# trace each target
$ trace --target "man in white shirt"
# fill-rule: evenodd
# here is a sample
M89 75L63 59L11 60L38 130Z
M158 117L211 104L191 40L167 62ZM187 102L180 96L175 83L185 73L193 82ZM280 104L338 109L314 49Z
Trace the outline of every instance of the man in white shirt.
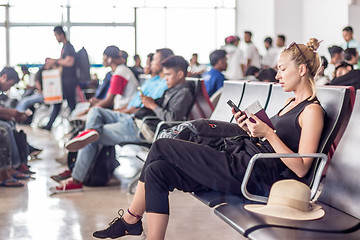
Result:
M226 38L225 39L225 45L221 49L225 50L227 54L226 56L228 65L227 69L222 73L225 75L226 79L242 79L244 76L246 61L245 55L244 54L242 50L238 48L238 45L241 39L237 36L230 36Z
M360 51L360 43L353 38L353 30L351 26L348 26L344 28L342 33L344 38L345 42L341 44L341 46L344 50L348 48L356 48L359 53Z
M360 42L356 41L353 37L353 28L350 26L348 26L344 28L342 33L345 41L346 42L340 45L344 50L348 48L356 48L357 51L360 52ZM358 61L358 65L360 64Z
M285 48L285 45L286 39L285 35L279 34L278 36L277 34L276 44L276 48L278 53L278 57L279 57Z
M244 38L246 45L247 66L247 67L254 66L260 69L261 67L261 58L257 48L256 47L252 42L251 37L252 37L252 33L249 31L245 31L244 34Z
M276 68L277 64L277 60L279 55L278 52L278 50L273 47L272 44L272 38L270 37L266 37L264 41L264 45L266 50L266 53L262 60L263 60L262 63L263 68Z

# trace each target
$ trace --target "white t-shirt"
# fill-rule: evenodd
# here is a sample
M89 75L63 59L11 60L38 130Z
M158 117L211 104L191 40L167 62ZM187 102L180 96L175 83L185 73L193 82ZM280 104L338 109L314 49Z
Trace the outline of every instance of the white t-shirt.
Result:
M228 63L227 69L222 73L225 75L226 79L242 79L244 76L244 74L241 67L242 64L246 65L246 59L244 54L241 49L240 49L234 45L229 44L222 47L222 49L226 51L227 53L227 65Z
M252 66L254 66L260 69L261 67L261 58L257 48L256 47L253 43L247 43L246 46L246 53L247 59L251 61L250 64Z
M267 51L265 56L263 58L263 66L267 66L269 68L273 68L277 66L277 63L279 55L278 50L276 48L270 47Z
M118 75L124 78L128 81L122 94L117 94L114 99L114 109L117 109L127 105L131 100L134 95L137 91L137 87L139 86L138 82L134 74L133 73L126 65L122 64L123 65L119 65L113 73L112 75Z
M332 80L334 78L334 74L335 68L336 68L334 64L329 63L327 67L324 71L324 74L327 78L328 76L328 79Z

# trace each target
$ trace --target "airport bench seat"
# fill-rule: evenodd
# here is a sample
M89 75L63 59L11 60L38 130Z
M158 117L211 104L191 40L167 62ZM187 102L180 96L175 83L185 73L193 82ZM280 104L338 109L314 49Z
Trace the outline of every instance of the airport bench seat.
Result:
M358 202L360 199L360 192L358 191L360 183L360 177L358 173L360 169L359 158L356 154L358 146L357 142L360 141L360 132L357 130L360 123L360 90L356 94L356 99L353 110L345 131L335 151L329 167L322 192L318 199L317 203L322 206L325 211L325 216L321 219L309 221L295 221L256 214L246 211L243 207L243 203L233 204L226 204L215 208L215 214L221 218L246 237L253 239L287 239L360 239L360 206Z

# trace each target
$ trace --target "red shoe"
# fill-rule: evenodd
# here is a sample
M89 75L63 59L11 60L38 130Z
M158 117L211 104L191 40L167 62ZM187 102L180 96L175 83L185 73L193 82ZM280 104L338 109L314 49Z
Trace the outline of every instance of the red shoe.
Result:
M31 171L27 165L26 164L22 164L16 169L19 173L20 172L24 174L28 174L29 175L37 173L32 171Z
M75 183L72 179L64 183L59 186L58 186L54 189L59 192L76 192L81 191L83 190L83 186L82 183Z
M95 141L99 138L99 135L97 131L95 130L87 130L80 133L79 134L79 135L72 139L67 143L65 147L70 151L68 152L76 152L80 149L91 143Z
M66 170L61 173L60 174L51 176L51 177L54 181L59 182L67 179L71 177L71 172L72 174L71 170Z

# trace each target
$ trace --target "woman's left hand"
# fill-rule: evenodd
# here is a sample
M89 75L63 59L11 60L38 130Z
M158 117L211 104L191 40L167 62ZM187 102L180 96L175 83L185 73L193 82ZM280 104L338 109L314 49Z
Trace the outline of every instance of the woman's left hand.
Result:
M251 118L246 119L246 124L252 137L257 137L261 138L266 137L269 132L273 130L265 123L259 119L256 115L252 114L251 115L252 120L249 119Z

